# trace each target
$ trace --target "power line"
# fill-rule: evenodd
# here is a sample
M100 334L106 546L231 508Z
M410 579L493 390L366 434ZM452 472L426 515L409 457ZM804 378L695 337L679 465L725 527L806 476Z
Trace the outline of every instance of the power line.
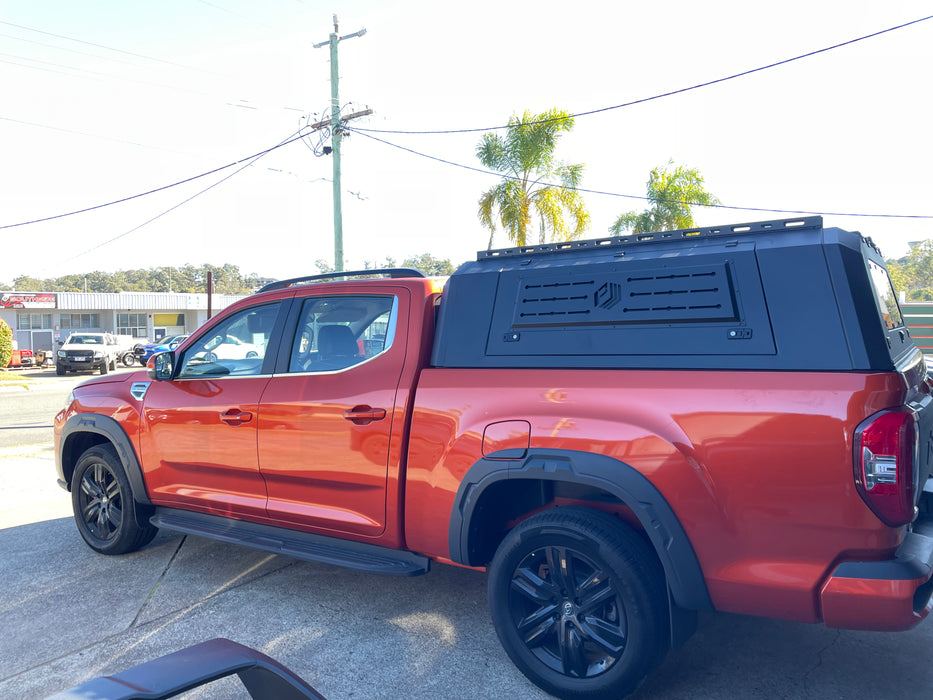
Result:
M137 231L151 223L177 209L233 177L251 165L270 152L293 141L295 137L301 133L302 129L299 129L274 147L260 153L253 157L244 160L249 161L233 172L202 190L166 210L131 229L114 237L102 242L91 248L66 259L60 262L69 262L101 248L129 235Z
M299 129L294 135L274 146L252 155L188 178L150 190L123 198L73 211L14 224L0 225L0 230L41 223L84 213L127 202L188 183L238 165L250 160L254 160L282 147L304 138L304 129Z
M933 219L933 215L876 214L801 210L759 207L751 207L703 204L677 200L658 200L709 208L756 212L766 212L783 214L806 215L839 216L866 218L908 219L929 220ZM466 165L427 154L384 140L357 128L351 128L347 127L347 131L354 132L378 142L420 157L458 168L509 180L520 181L518 177ZM563 189L570 189L583 193L646 201L650 201L648 197L575 187L569 187L561 184L541 183L546 186Z
M0 120L22 125L25 125L54 131L104 140L122 144L162 151L189 156L193 154L172 149L168 149L160 146L155 146L98 134L95 134L28 121L15 119L8 117L0 116Z
M759 67L663 93L607 107L576 113L559 119L573 118L593 115L646 103L711 86L808 58L901 29L932 19L931 15L840 43ZM418 135L472 133L508 129L508 124L489 127L458 129L413 131L400 130L354 129L359 132L364 131L372 133ZM553 121L553 119L527 122L526 126Z
M266 105L258 106L242 99L237 102L233 102L219 94L213 94L172 85L85 69L65 64L41 60L14 54L0 53L0 55L42 65L32 65L0 59L1 63L29 69L94 80L116 80L169 90L210 100L221 101L227 106L257 110L282 109L280 110L305 112L300 108L282 106L275 108ZM53 66L48 68L42 66ZM60 68L65 70L54 70Z
M25 26L6 21L0 20L0 24L16 28L78 43L146 60L160 63L187 70L210 74L210 72L162 59L128 51L96 43Z
M27 39L9 34L0 33L0 37L53 49L57 51L61 51L119 63L132 66L137 64L133 62L115 57L110 57L106 58L102 55L63 47L48 43Z
M170 90L210 98L211 96L206 93L186 89L176 86L105 73L54 62L47 61L14 54L0 53L0 56L27 61L40 65L36 66L10 61L0 61L12 65L62 74L74 77L115 79L147 86ZM75 71L70 73L43 68L42 66L51 66L55 68L62 68L68 71Z

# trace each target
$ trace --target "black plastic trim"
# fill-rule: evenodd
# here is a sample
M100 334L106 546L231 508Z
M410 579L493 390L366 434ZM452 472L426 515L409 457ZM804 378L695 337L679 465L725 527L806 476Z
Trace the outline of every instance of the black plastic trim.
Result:
M470 566L479 565L470 561L469 535L471 518L483 516L474 511L484 491L492 485L503 480L526 479L565 482L595 487L613 495L632 510L646 531L664 568L673 598L679 606L687 610L713 609L700 565L689 539L672 508L653 484L633 467L608 456L579 451L530 449L525 459L512 461L481 459L470 468L462 480L453 507L449 529L450 556L452 561Z
M219 679L236 674L253 700L325 700L318 692L290 670L273 659L253 649L224 638L215 638L157 658L110 676L102 676L53 696L52 700L86 700L90 698L113 700L163 700Z
M62 429L55 457L59 483L70 491L70 480L66 479L64 474L65 450L69 451L68 458L72 457L68 446L70 437L76 433L91 433L103 436L112 444L120 458L133 493L133 497L136 502L145 505L151 505L139 461L129 438L120 423L110 417L93 413L79 413L69 418ZM76 460L80 455L73 456Z
M158 507L149 522L157 527L183 533L196 535L309 561L324 563L379 574L402 576L414 576L428 573L431 560L416 553L365 543L217 516L174 509Z
M914 530L908 534L896 552L894 559L885 561L847 562L840 563L832 573L832 577L874 580L906 581L930 578L933 573L933 522L914 524Z

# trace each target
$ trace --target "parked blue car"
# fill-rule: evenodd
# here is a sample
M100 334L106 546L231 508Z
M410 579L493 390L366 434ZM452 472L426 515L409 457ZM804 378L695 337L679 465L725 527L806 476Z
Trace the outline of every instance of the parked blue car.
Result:
M159 342L144 345L137 347L135 351L137 361L144 365L152 355L162 352L175 349L179 345L188 337L188 333L183 335L177 335L161 339Z

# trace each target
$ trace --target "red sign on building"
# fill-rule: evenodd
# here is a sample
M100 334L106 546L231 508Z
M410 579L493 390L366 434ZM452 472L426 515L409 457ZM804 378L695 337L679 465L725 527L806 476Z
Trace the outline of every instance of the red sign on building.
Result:
M11 293L5 293L0 296L0 307L5 308L23 309L32 308L55 308L55 295L52 293L27 293L23 294Z

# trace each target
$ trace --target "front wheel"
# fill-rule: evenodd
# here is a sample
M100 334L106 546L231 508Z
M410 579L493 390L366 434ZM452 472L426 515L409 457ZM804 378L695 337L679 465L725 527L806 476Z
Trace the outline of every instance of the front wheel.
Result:
M107 374L109 370L109 361L105 358L100 366L99 371L101 375Z
M653 550L637 533L617 519L599 511L577 507L559 508L540 513L519 524L504 538L489 568L489 600L491 615L500 641L513 662L533 683L557 697L576 700L616 700L630 694L667 653L669 636L664 573Z
M142 526L137 523L134 502L128 480L118 456L110 445L99 445L86 450L79 459L71 479L71 492L74 515L79 532L89 546L100 553L111 555L122 554L136 550L151 541L157 532L157 528L147 524Z

